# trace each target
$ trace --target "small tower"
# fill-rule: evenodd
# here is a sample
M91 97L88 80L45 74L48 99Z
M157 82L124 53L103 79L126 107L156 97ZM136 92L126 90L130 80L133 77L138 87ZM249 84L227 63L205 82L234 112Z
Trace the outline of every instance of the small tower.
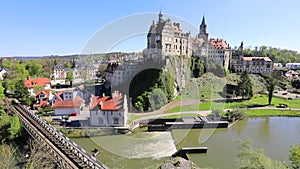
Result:
M203 40L208 41L208 39L207 26L205 21L205 17L203 15L203 18L201 24L199 28L199 31L198 38L202 38Z
M160 10L158 17L159 15L159 24L162 20L163 15Z

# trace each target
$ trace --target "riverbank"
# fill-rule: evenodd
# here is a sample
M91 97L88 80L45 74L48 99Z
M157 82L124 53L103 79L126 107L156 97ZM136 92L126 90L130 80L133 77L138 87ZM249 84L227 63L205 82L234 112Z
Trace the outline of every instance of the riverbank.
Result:
M252 117L261 117L278 116L295 117L300 117L300 111L298 110L285 110L287 109L283 110L279 109L275 110L269 109L253 109L251 110L247 110L246 112L247 116Z

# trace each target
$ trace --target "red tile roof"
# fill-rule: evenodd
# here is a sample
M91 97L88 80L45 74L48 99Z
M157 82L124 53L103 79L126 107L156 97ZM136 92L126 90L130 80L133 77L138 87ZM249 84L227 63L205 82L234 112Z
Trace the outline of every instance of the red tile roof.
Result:
M119 95L115 95L114 98L107 96L103 97L95 96L92 98L92 102L90 108L91 110L96 108L98 105L100 109L106 111L114 111L118 110L122 108L123 98L122 96L118 94Z
M24 81L24 85L28 88L32 88L36 86L44 86L45 88L46 84L50 84L50 79L46 78L40 78L34 79L30 79L30 77L28 77L28 79Z
M80 100L69 100L65 101L63 100L61 101L57 101L53 104L53 108L55 109L60 108L80 108L80 107L82 103L82 101Z
M215 49L229 49L229 45L227 44L225 40L221 39L212 39L214 38L210 39L210 43L214 46Z
M54 95L59 99L57 100L62 100L64 99L60 96L64 93L61 91L59 92L58 92Z
M41 94L43 94L41 93L45 94L45 98L49 98L50 94L51 91L49 90L38 90L36 94L36 98L37 97Z
M268 57L243 57L243 60L247 61L260 60L265 60L263 61L271 62L272 60Z
M48 101L41 101L40 103L32 105L34 106L32 107L44 107L48 106Z

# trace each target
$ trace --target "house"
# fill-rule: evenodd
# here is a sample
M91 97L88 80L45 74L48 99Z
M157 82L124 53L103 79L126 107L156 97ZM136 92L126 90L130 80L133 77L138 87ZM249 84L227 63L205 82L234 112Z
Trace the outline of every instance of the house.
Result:
M92 100L90 106L90 122L91 126L112 127L123 127L127 125L128 115L128 108L126 95L122 96L122 94L116 91L111 95L113 96L107 96L101 97L97 96L93 96L91 100Z
M73 100L57 100L53 103L54 115L69 115L73 113L80 114L81 110L83 110L84 104L84 100L82 98L78 97L77 97Z
M24 81L24 84L28 90L28 91L31 96L34 96L34 87L41 86L45 88L43 89L51 89L50 83L50 79L46 78L43 78L31 79L30 75L29 77L28 75L27 80Z
M270 73L273 71L273 61L268 57L243 57L243 68L242 66L243 71L247 71L249 73L269 74Z
M36 94L36 102L33 106L33 108L43 108L49 106L49 102L53 97L53 93L52 95L51 90L47 89L49 90L38 90Z
M274 68L274 62L268 57L259 56L251 57L245 57L244 54L243 43L242 41L240 46L241 47L239 47L236 55L232 57L232 65L236 73L241 73L245 71L249 73L256 74L268 74L272 72ZM276 66L280 66L280 64L276 64Z
M9 70L5 68L0 68L0 80L4 80L5 75Z

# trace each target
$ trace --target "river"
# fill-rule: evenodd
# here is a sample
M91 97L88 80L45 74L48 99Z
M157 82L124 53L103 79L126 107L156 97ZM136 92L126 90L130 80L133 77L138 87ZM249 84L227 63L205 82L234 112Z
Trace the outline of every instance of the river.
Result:
M289 152L291 144L300 144L300 118L288 117L268 117L264 118L250 118L242 120L238 122L228 129L212 129L174 130L171 132L148 132L141 130L129 135L107 136L88 138L77 138L73 140L84 148L89 151L96 147L100 148L100 153L97 158L112 168L149 168L150 165L154 168L169 156L176 151L175 144L177 148L193 146L205 146L209 148L207 154L189 154L190 159L200 167L211 167L215 169L231 169L235 168L235 161L238 145L235 140L240 139L245 140L248 138L252 140L253 147L264 149L267 155L276 160L284 160L288 163Z

